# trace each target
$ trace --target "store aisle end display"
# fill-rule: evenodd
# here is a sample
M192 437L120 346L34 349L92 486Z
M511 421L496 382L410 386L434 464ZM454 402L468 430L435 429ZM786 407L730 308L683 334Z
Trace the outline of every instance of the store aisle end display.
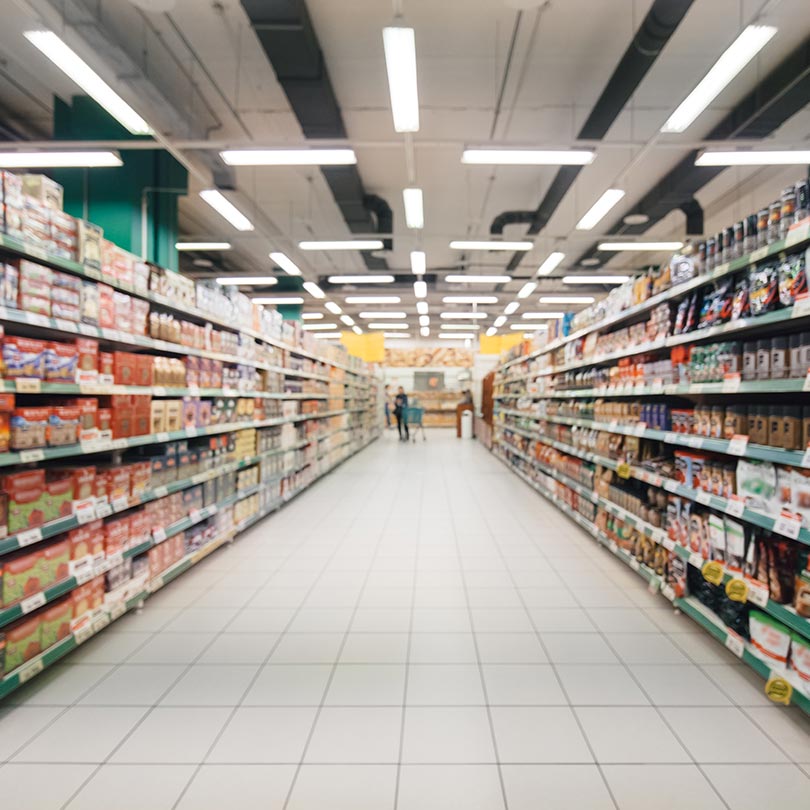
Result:
M493 450L511 469L559 507L684 612L763 676L767 695L777 702L794 703L810 713L810 397L810 303L806 277L810 236L805 180L785 192L782 200L655 270L633 278L596 304L551 326L544 346L517 346L497 370L494 387L496 412Z
M243 294L202 283L145 262L104 239L100 228L62 213L58 184L2 172L0 176L4 233L0 237L0 336L2 340L2 378L0 382L0 671L0 698L15 689L236 535L290 499L374 439L379 433L377 382L370 369L338 347L322 345L276 312L254 304ZM22 190L45 186L52 190L41 204Z

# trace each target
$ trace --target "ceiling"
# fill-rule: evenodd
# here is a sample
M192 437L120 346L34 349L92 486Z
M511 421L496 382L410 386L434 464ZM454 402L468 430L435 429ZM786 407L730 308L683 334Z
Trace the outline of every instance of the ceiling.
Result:
M238 234L195 195L210 184L221 146L305 146L300 124L239 0L3 0L15 13L5 15L0 40L0 120L28 139L50 139L53 94L69 99L78 89L22 38L23 30L44 24L61 35L154 126L190 169L191 194L180 202L182 232L188 237L232 241L232 252L196 256L216 263L209 273L191 263L195 256L184 256L184 269L196 275L269 273L271 249L285 252L352 317L365 307L345 304L345 294L394 294L403 300L388 308L407 312L411 335L419 335L408 253L417 248L427 252L432 336L441 311L470 307L441 303L445 294L495 294L497 304L478 307L489 316L478 323L486 329L553 249L567 254L552 278L542 279L537 293L567 292L560 277L585 269L570 265L645 195L792 51L810 37L806 0L696 0L597 148L594 163L584 167L505 285L448 285L446 273L503 273L512 253L450 250L450 239L488 237L491 220L505 210L535 210L557 173L557 167L494 167L461 165L464 144L570 147L652 4L652 0L550 0L544 3L527 0L400 0L305 0L366 193L382 196L393 209L393 249L380 254L401 283L348 289L326 284L328 274L369 274L359 252L300 252L296 243L306 239L344 239L352 236L320 168L239 168L234 171L236 191L229 195L258 226L254 233ZM657 130L737 35L759 15L779 32L683 134L660 136ZM704 211L707 234L777 198L783 186L802 175L800 167L726 169L695 194ZM396 5L415 30L421 127L409 140L393 130L380 30L392 20ZM627 194L593 232L576 232L573 224L608 187L622 187ZM810 112L805 106L770 136L782 146L805 144L810 132ZM418 232L405 227L401 189L416 184L424 191L426 227ZM666 255L620 253L599 270L619 273L666 259ZM676 210L645 232L645 237L684 239L685 216ZM523 239L527 225L509 225L503 238ZM322 303L306 295L305 311L322 311ZM532 295L522 310L543 309ZM574 289L601 296L605 288Z

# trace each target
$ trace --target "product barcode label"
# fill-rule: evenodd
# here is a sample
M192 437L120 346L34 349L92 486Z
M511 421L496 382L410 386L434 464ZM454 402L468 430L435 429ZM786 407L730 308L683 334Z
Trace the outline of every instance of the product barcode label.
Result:
M20 668L18 678L20 684L23 684L43 671L44 667L44 662L42 658L37 658Z
M663 393L664 389L663 381L660 379L654 379L650 387L650 393L656 394Z
M152 532L153 540L155 544L161 543L167 539L166 530L162 527L153 530Z
M107 562L108 568L113 568L119 565L123 562L123 551L118 551L107 555Z
M162 386L153 386L152 392L154 396L158 397L162 396L166 396L167 394L166 388Z
M154 489L153 492L156 499L164 497L168 495L168 488L165 486L159 486Z
M189 517L192 522L196 523L203 519L204 515L204 510L196 509L192 509L189 513Z
M20 452L20 463L38 462L44 460L45 456L44 450L40 449L24 450Z
M97 327L91 325L80 323L78 326L80 332L85 335L94 337L98 337L99 331Z
M618 546L615 540L610 540L608 546L610 550L613 554L617 554L618 550Z
M769 590L760 583L749 581L747 583L748 587L747 596L748 600L760 607L766 608L769 600Z
M126 510L129 506L129 498L126 496L119 496L113 500L112 507L115 512Z
M806 467L810 467L810 443L806 449L802 459L801 466Z
M742 517L745 509L745 503L744 499L737 495L733 495L726 501L725 512L728 514L737 517Z
M112 449L116 450L128 448L128 440L124 438L121 439L116 439L111 442Z
M747 450L748 436L745 435L735 434L729 442L727 452L730 454L738 456L743 456Z
M73 631L74 639L77 645L82 644L93 635L93 629L92 625L89 621L86 622L80 627Z
M41 380L37 378L21 378L16 378L15 385L16 391L23 394L30 393L41 393Z
M46 603L46 598L44 592L39 592L21 601L20 606L23 614L27 614L37 609Z
M697 490L696 497L697 502L704 505L711 505L711 494L703 490Z
M40 528L26 530L17 534L17 543L19 547L24 547L42 540L42 532Z
M96 516L99 518L103 518L111 515L113 510L111 505L106 502L102 502L96 504Z
M674 493L679 489L679 482L671 480L667 479L669 480L664 481L664 488L666 491Z
M726 648L739 658L742 658L744 651L744 643L742 638L737 634L732 631L728 631L725 640L725 644Z
M81 585L92 579L95 573L91 562L79 566L75 571L73 575L78 585Z
M57 329L64 331L73 332L77 332L78 330L77 324L75 322L64 319L56 318L54 321Z
M797 539L801 529L801 517L785 510L783 510L779 517L774 521L774 531L792 539Z
M94 634L99 632L108 626L110 622L110 618L108 614L102 613L93 620L92 627Z
M190 437L196 437L198 434L198 429L195 427L190 427L186 428L186 435Z

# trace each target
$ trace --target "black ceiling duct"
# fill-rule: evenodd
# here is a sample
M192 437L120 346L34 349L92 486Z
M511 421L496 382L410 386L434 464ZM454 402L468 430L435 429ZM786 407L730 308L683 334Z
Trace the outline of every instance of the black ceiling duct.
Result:
M810 103L810 38L808 38L772 71L755 89L739 102L707 136L705 140L756 139L765 137ZM674 210L690 206L696 192L726 169L722 166L702 167L693 165L699 152L691 151L637 203L631 213L645 214L648 218L642 225L626 225L621 220L606 232L614 235L641 234ZM599 251L596 242L575 261L576 265L584 258L597 258L603 263L616 254ZM702 234L703 230L690 230L689 214L686 210L687 216L687 234Z
M633 94L688 11L694 0L655 0L605 87L578 135L579 139L601 140ZM546 194L531 218L528 235L538 234L545 226L583 167L567 166L559 169ZM515 252L507 267L508 272L515 271L525 253Z
M304 0L240 0L242 5L298 120L305 137L315 139L345 139L347 135L341 113L315 32ZM367 194L356 166L322 167L322 173L349 228L354 233L377 232L391 234L393 227L393 217L390 207L382 198ZM387 269L386 261L363 252L362 257L368 269ZM386 249L392 249L391 238L385 238Z
M490 235L502 235L505 227L514 224L527 224L532 222L536 212L529 210L518 210L516 211L507 211L503 212L494 218L490 227Z

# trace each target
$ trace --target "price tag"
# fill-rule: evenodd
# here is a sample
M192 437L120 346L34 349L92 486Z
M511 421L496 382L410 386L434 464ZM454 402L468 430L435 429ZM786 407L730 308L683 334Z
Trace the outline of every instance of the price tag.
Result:
M664 392L664 388L663 379L657 378L652 381L650 388L650 392L653 394L659 394Z
M810 297L805 293L802 297L797 297L794 303L791 314L791 318L804 317L810 315Z
M760 261L768 255L768 246L764 246L753 251L749 254L749 262L753 264L754 263Z
M108 614L102 613L93 620L92 625L92 629L94 633L97 633L104 629L108 626L110 622L110 618Z
M110 621L114 621L122 616L126 611L126 604L123 600L118 602L117 602L110 606L109 611Z
M28 323L44 327L50 327L51 325L50 318L38 314L32 313L26 313L26 319Z
M113 568L119 565L123 562L123 551L117 551L110 554L106 557L108 568Z
M692 552L689 556L688 561L689 565L697 568L702 570L705 561L702 556L696 552Z
M610 540L608 546L610 550L613 554L617 554L618 552L618 546L615 540Z
M44 592L40 592L20 601L20 607L23 614L27 614L46 604L46 598Z
M711 505L711 494L699 488L696 493L696 499L698 503L705 505Z
M701 571L704 579L714 585L720 585L722 582L724 574L723 564L718 561L710 561L703 564Z
M168 495L168 488L165 486L159 486L154 489L153 492L155 499L159 499Z
M65 319L55 318L54 321L56 328L62 331L75 332L79 331L76 323Z
M41 449L24 450L20 452L20 463L38 462L45 459L45 452Z
M113 500L112 507L115 512L123 511L129 508L129 498L126 496L119 496Z
M632 556L629 561L629 567L635 571L640 571L640 563L638 559Z
M8 312L6 307L4 306L0 306L0 319L5 320L8 318Z
M37 658L20 668L18 676L19 682L21 684L25 683L43 671L44 667L44 662L42 658Z
M655 487L661 488L664 483L664 479L659 475L651 475L648 480L651 485Z
M808 370L808 372L805 378L805 379L802 390L806 392L810 390L810 370Z
M186 429L186 435L189 437L195 437L198 435L198 431L197 427L191 426L187 428Z
M686 443L688 447L695 449L699 449L703 447L703 437L690 435L686 437Z
M159 397L162 396L166 396L167 394L166 388L162 386L153 386L152 391L153 396Z
M742 658L745 649L743 639L736 633L729 630L727 633L724 644L727 649L739 658Z
M747 582L747 594L748 600L760 607L766 608L769 600L769 590L762 583L751 581Z
M672 444L678 443L678 434L674 432L667 432L664 436L664 442Z
M189 511L189 517L192 522L196 523L203 519L204 516L203 511L205 510L193 509Z
M93 635L93 629L91 624L89 621L73 631L74 640L78 646L83 643Z
M42 532L40 528L35 528L19 532L16 536L18 546L22 548L42 540Z
M79 524L83 525L96 519L96 507L94 499L87 499L73 503L73 514Z
M80 323L78 326L80 332L85 335L95 337L99 337L99 331L97 327L86 324Z
M668 479L664 481L664 489L669 492L673 493L678 491L680 484L676 481Z
M111 504L105 502L97 503L95 511L98 518L103 518L107 517L112 514L113 510Z
M741 381L741 375L738 373L725 374L722 386L722 393L736 393L739 389Z
M614 419L608 423L607 429L612 432L616 432L618 425L618 421Z
M673 603L676 597L674 589L672 586L667 584L662 587L661 590L662 595Z
M128 440L125 437L120 439L116 439L111 442L112 449L116 450L125 449L129 446Z
M698 394L702 393L706 386L702 383L695 383L690 386L691 393Z
M789 247L794 245L801 241L807 239L810 231L810 222L806 217L805 219L793 225L789 229L785 239L785 247Z
M775 521L773 529L776 532L792 539L797 539L801 529L801 516L792 513L786 510L782 510L781 514Z
M74 571L73 576L79 586L87 582L94 577L94 572L92 564L89 562L82 565Z
M746 453L748 442L748 436L737 434L735 434L731 440L729 440L727 451L730 455L742 456Z
M639 437L643 436L647 428L646 422L638 422L635 426L632 434Z
M153 529L152 534L154 544L159 544L167 539L166 530L162 527Z
M725 512L730 515L737 517L742 517L745 509L745 500L737 495L732 495L727 501L725 507Z
M25 394L40 393L41 391L41 380L36 378L21 378L16 378L15 386L17 393Z

